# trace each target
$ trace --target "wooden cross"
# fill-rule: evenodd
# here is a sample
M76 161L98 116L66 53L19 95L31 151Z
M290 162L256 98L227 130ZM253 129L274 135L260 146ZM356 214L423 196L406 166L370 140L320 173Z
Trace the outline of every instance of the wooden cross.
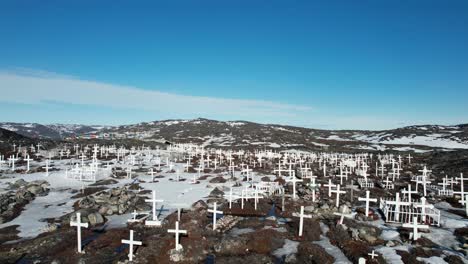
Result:
M299 234L297 234L301 237L303 233L303 224L304 218L312 218L312 215L305 215L304 212L304 206L301 206L301 210L299 214L295 213L293 213L293 216L298 217L300 218L299 225Z
M82 223L81 220L81 213L77 213L76 216L76 222L72 221L70 221L70 226L76 226L77 228L77 242L78 252L80 253L82 252L81 239L81 227L88 228L88 223Z
M130 230L130 236L129 240L125 240L123 239L122 238L121 243L130 245L129 246L129 251L128 258L129 256L129 261L132 261L133 259L133 247L134 245L138 245L138 246L142 245L142 242L140 241L135 241L133 236L134 232L133 230Z
M215 201L213 208L214 209L210 209L207 211L213 213L213 230L216 230L216 218L217 214L221 214L223 213L222 211L218 211L217 208L217 204Z
M187 230L180 230L179 227L179 221L176 221L175 225L175 229L168 229L168 233L174 233L175 235L175 250L179 250L183 248L182 247L179 243L179 234L187 234Z

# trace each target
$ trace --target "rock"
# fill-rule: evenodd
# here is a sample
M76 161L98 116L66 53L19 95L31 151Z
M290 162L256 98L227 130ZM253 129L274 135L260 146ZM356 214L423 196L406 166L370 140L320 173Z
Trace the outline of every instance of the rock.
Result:
M305 212L313 212L315 209L316 208L312 205L308 206L305 206L304 209Z
M58 229L58 225L54 223L50 224L49 224L42 230L45 232L53 232L57 230Z
M327 234L327 235L332 243L342 244L346 242L347 241L351 240L351 238L349 234L340 226L342 225L339 225L335 227L333 226L331 226L329 231Z
M23 179L19 179L13 183L9 183L10 187L13 188L18 188L24 186L25 186L29 183L27 182Z
M94 207L96 203L94 199L90 197L85 197L84 199L80 200L79 205L80 208L89 208Z
M264 182L270 182L271 181L269 177L267 176L265 176L261 178L261 181Z
M226 178L225 180L222 176L217 176L219 177L216 177L210 180L209 183L224 183L226 182Z
M349 214L351 213L351 209L346 205L344 205L344 204L340 206L338 211L345 214Z
M122 190L121 188L113 188L111 191L111 195L114 196L119 196L121 194Z
M282 247L284 243L284 240L279 232L271 229L263 229L256 232L250 233L248 235L249 239L246 244L248 248L249 252L252 252L260 254L267 254L277 249Z
M217 224L217 231L220 232L225 232L229 230L233 227L239 222L239 218L234 216L228 215L218 220L216 226Z
M37 185L30 185L32 186L28 186L27 189L30 192L35 195L37 195L43 192L43 188L41 186Z
M335 261L334 257L327 253L324 248L318 245L311 243L307 242L303 242L299 244L298 249L297 257L298 263L313 264L331 264Z
M391 240L389 241L384 245L387 247L392 247L396 246L395 242L394 242Z
M246 242L247 242L245 237L236 237L226 236L222 238L221 242L216 245L215 245L214 249L218 256L219 255L245 255L247 251L247 249Z
M92 226L104 223L104 219L102 215L99 213L92 213L88 215L88 219L91 226L92 224Z
M170 260L173 262L179 262L184 260L184 253L183 248L178 250L174 249L170 250L169 254L170 256Z
M137 209L140 211L148 210L150 207L148 204L144 203L144 199L142 197L138 197L135 193L124 188L114 188L108 191L102 191L86 197L79 202L78 205L81 208L89 208L99 212L101 215L124 214Z
M371 244L374 244L377 240L377 238L371 235L367 234L363 235L360 235L361 239L362 237L363 239Z
M224 194L224 192L217 187L209 194L210 199L211 198L223 198Z
M20 188L16 193L15 195L16 199L23 200L32 201L34 198L34 194L29 191L28 190L24 188Z
M110 209L108 207L104 206L100 208L98 212L102 215L103 215L107 214Z
M192 203L192 208L197 209L207 209L208 207L208 205L202 200L200 200L198 201L193 204Z
M371 251L370 247L365 243L366 242L360 241L349 240L339 246L342 249L344 254L348 257L348 259L354 263L358 263L360 257L365 256Z

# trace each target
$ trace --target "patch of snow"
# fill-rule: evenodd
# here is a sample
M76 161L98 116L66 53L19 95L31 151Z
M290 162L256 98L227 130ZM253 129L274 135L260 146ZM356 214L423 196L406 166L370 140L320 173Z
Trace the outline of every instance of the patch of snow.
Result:
M253 228L241 228L243 229L238 228L234 228L230 231L230 235L231 234L235 236L237 236L245 234L251 233L255 231Z
M375 252L380 253L387 263L396 264L404 264L404 262L402 260L401 256L396 253L396 250L399 250L408 251L408 248L404 246L392 247L388 247L382 246L384 247L377 248Z
M274 251L273 254L275 256L278 258L289 255L294 254L298 252L298 248L299 242L294 241L287 239L285 239L285 243L282 248L280 248Z
M451 248L460 244L460 243L457 239L453 234L453 231L440 228L431 228L429 233L421 233L422 237L424 237L430 240L435 243L448 248Z
M433 257L427 258L417 257L416 259L419 261L421 261L428 264L447 264L447 263L443 258L435 256L431 256Z
M335 264L346 264L353 263L348 260L348 259L339 248L331 244L329 239L326 236L322 235L320 236L321 240L319 241L315 241L312 243L319 245L324 248L327 253L331 255L335 258ZM329 229L325 224L321 223L320 222L320 226L323 234L327 233Z
M400 240L400 233L398 231L392 230L383 230L380 236L381 239L386 240Z
M434 137L439 135L434 135L430 137L425 136L404 137L382 141L379 143L388 144L413 145L421 145L433 147L447 148L451 149L456 148L464 149L468 149L468 143L461 143L453 140L442 138Z
M431 150L423 150L410 147L399 147L397 148L393 148L393 150L398 151L404 151L402 152L412 151L416 153L425 153L433 151Z
M228 122L226 123L232 127L238 126L242 126L246 124L242 122Z

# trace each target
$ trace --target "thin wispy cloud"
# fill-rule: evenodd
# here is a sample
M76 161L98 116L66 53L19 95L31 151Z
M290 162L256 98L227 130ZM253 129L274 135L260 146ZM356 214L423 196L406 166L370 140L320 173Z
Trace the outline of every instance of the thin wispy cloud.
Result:
M22 68L16 68L12 70L0 70L0 103L4 103L0 107L0 121L44 122L49 123L61 122L70 123L99 124L111 124L116 125L163 119L188 119L200 117L204 117L222 120L243 120L264 123L289 125L313 128L336 129L379 130L400 127L404 124L408 125L434 123L421 120L402 119L395 116L377 116L370 113L366 115L341 114L334 113L332 104L326 109L318 109L313 107L291 103L281 103L263 100L235 99L184 95L154 90L146 90L134 87L80 79L76 77L44 71L40 71ZM5 103L17 106L16 111L10 112ZM86 110L84 115L82 110L89 108L98 110ZM441 124L452 124L447 122L434 122ZM56 106L60 106L59 111Z
M134 87L84 80L69 76L46 72L23 69L18 71L0 71L1 101L26 104L43 104L51 101L55 102L127 109L153 111L160 113L169 113L175 116L188 116L197 113L202 114L215 113L220 116L227 116L252 117L256 119L261 119L277 117L299 117L311 112L313 108L306 106L280 103L260 100L236 99L182 95L153 90L145 90Z

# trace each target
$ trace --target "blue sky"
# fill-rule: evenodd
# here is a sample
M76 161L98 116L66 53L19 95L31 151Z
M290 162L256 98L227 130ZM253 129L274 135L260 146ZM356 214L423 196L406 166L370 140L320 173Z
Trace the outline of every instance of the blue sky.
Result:
M246 120L267 123L277 123L328 129L383 129L415 124L447 124L468 123L468 1L183 1L0 1L0 121L53 123L124 124L171 118L190 118L203 117L224 120Z

